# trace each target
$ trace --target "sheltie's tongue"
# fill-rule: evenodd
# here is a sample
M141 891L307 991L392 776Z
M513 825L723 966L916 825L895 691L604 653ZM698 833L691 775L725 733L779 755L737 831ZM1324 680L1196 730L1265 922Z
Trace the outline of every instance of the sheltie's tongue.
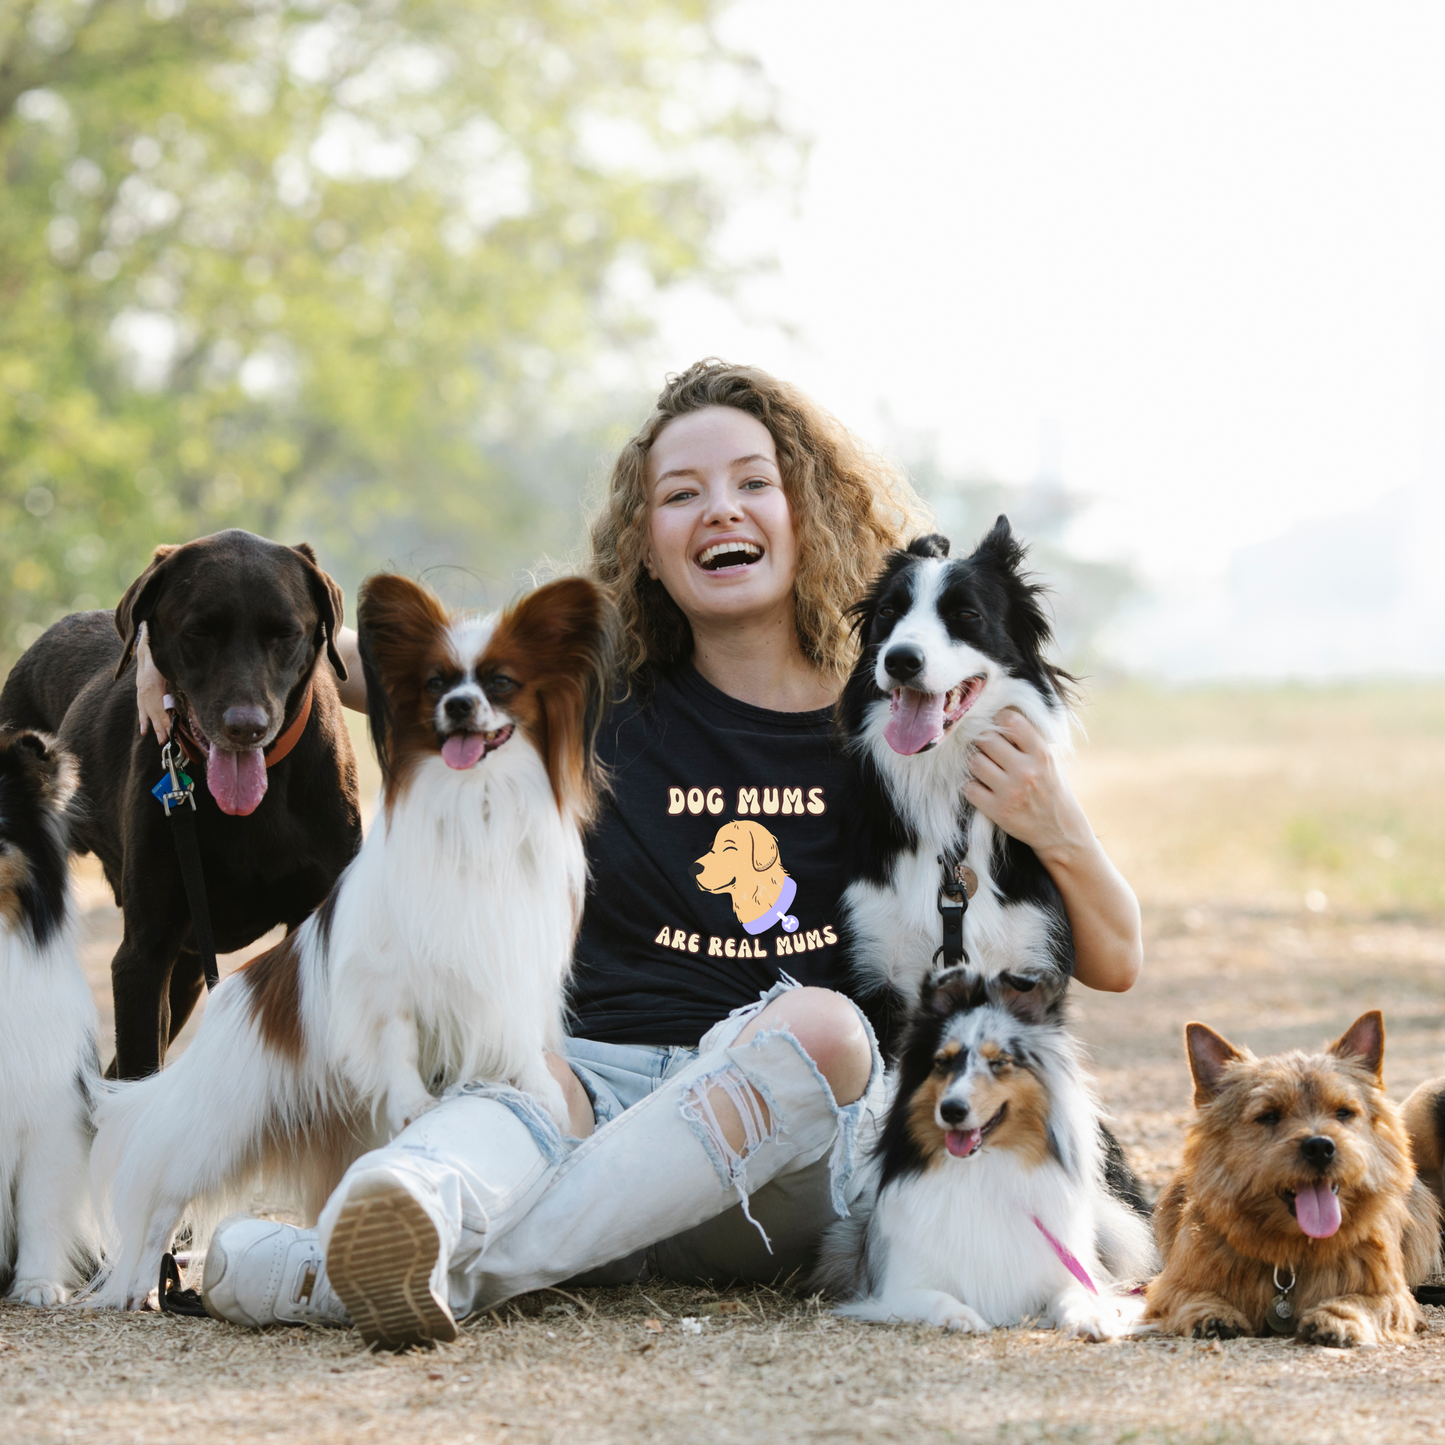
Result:
M458 770L466 770L474 766L482 755L486 745L484 737L479 733L454 733L447 737L441 748L442 757L449 767Z
M945 1143L949 1153L957 1157L967 1157L979 1147L982 1137L982 1129L950 1130L945 1133Z
M1304 1233L1314 1239L1328 1238L1337 1232L1341 1225L1341 1213L1338 1198L1328 1182L1322 1182L1300 1188L1296 1193L1295 1208L1297 1222Z
M945 694L926 694L907 687L893 690L890 717L883 736L896 753L913 756L938 740L943 735Z
M234 816L247 816L255 810L267 791L268 779L263 751L259 748L236 752L226 751L211 742L206 767L207 783L210 791L223 812Z

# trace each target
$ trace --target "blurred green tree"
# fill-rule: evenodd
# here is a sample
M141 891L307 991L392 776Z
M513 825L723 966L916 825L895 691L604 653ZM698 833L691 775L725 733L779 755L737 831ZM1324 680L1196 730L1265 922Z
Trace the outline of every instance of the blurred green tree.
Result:
M722 45L713 27L721 0L63 0L0 0L0 661L59 614L113 602L155 545L235 524L296 541L305 527L349 581L419 527L484 567L559 500L507 462L532 418L585 392L588 369L645 331L655 290L686 277L722 277L710 246L732 189L763 183L796 155L774 118L772 94L754 63Z

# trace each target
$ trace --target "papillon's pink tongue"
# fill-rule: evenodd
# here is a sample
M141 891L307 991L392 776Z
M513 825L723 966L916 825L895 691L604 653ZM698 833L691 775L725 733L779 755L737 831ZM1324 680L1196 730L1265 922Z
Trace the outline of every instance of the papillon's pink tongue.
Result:
M460 733L449 735L441 747L442 757L449 767L459 770L471 769L482 756L486 742L480 733Z
M1300 1188L1296 1194L1295 1209L1297 1222L1304 1233L1314 1239L1328 1238L1337 1232L1341 1225L1341 1213L1338 1198L1328 1183L1322 1182Z
M896 753L913 756L936 741L943 734L945 694L925 694L909 687L893 691L890 718L884 730L884 737Z
M258 748L237 752L223 750L211 743L206 766L208 788L222 811L230 816L246 816L255 810L267 791L268 780L263 751Z
M982 1132L979 1128L971 1130L948 1130L945 1135L945 1143L949 1153L957 1157L966 1157L976 1150L981 1142Z

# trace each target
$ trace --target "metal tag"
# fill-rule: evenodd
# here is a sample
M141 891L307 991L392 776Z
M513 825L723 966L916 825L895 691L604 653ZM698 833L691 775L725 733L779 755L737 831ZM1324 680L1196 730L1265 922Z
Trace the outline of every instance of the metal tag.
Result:
M168 817L173 806L188 802L194 810L193 780L183 771L176 767L169 769L151 790L154 797L161 802Z
M1266 1313L1265 1322L1270 1331L1279 1335L1293 1335L1297 1329L1294 1309L1285 1292L1281 1291L1274 1296Z
M959 862L954 869L954 876L956 880L964 889L966 897L971 899L976 895L978 888L978 879L974 870L965 864Z

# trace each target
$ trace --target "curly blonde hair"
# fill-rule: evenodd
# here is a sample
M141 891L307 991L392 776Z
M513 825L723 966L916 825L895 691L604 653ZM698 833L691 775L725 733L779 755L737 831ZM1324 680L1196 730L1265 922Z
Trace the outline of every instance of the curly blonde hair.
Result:
M644 565L649 539L648 452L665 426L676 418L712 406L733 407L758 419L771 433L796 535L795 625L803 654L827 677L842 684L857 650L847 612L883 565L887 552L932 527L930 513L899 470L870 451L829 414L792 386L758 369L709 359L669 378L645 424L619 453L604 500L591 526L591 573L611 594L620 617L619 658L628 687L645 685L652 671L690 657L694 642L686 616Z

